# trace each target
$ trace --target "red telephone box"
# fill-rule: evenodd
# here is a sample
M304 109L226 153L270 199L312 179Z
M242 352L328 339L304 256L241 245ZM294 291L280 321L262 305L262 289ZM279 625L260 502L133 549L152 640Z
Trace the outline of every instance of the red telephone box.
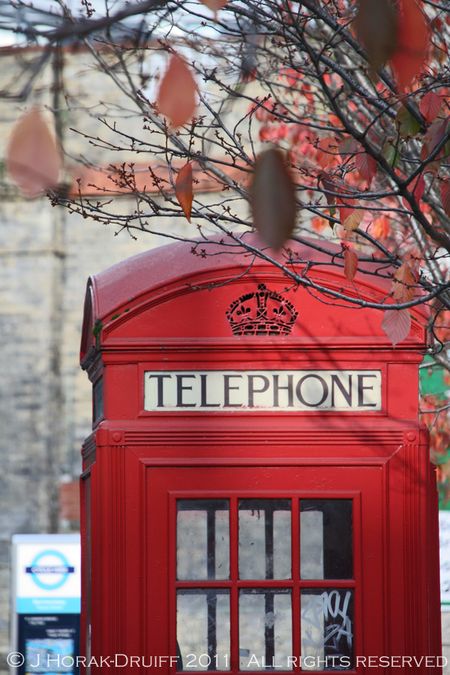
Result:
M132 258L88 280L80 360L93 384L93 432L83 446L83 532L84 587L82 616L87 674L111 666L123 673L218 672L232 674L263 671L285 673L344 671L365 673L381 667L386 672L441 673L436 487L425 431L418 425L418 368L425 346L424 318L414 314L410 336L394 349L382 332L379 311L325 303L311 288L294 288L275 267L256 260L248 271L249 261L244 255L194 255L187 244L174 244ZM322 286L338 290L347 282L337 268L319 265L311 278ZM362 272L355 292L372 302L385 296L387 291ZM298 271L308 262L308 250L297 247Z

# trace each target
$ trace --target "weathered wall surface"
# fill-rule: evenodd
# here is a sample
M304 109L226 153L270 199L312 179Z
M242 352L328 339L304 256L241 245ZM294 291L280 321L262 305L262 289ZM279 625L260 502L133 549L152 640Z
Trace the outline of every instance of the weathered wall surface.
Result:
M51 207L45 198L28 202L17 201L3 202L0 206L0 333L2 337L2 359L0 421L2 432L0 443L1 470L0 475L0 653L8 649L10 537L14 533L48 532L54 530L57 517L57 486L63 476L78 476L80 469L80 447L91 426L91 389L87 376L79 367L79 346L85 288L87 277L129 256L165 242L153 236L142 236L136 242L126 232L114 238L114 232ZM55 229L61 230L63 235L57 249L53 246ZM129 204L124 198L120 207L126 210ZM165 227L174 229L174 224L166 222Z

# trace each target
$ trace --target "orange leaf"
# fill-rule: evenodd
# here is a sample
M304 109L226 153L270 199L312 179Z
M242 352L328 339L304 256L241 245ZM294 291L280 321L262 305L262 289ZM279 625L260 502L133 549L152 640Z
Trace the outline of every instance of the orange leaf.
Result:
M370 227L370 233L376 238L382 240L386 239L391 233L391 225L389 219L386 215L383 215L373 221Z
M162 79L158 93L156 102L159 112L168 118L172 127L177 128L187 123L192 117L196 108L196 98L197 86L191 71L183 59L175 53L171 57L168 67Z
M315 216L311 221L311 225L313 229L317 232L321 232L322 231L329 225L329 222L325 219L319 216Z
M356 32L359 40L365 48L368 60L373 71L376 71L383 66L393 53L396 45L397 27L398 17L394 6L392 0L360 0L358 12L355 23Z
M421 100L419 106L420 111L423 116L428 123L431 123L436 118L440 111L442 104L442 98L432 91L429 91Z
M395 301L400 303L412 300L415 294L415 290L416 278L411 268L407 263L403 263L394 273L393 286L393 291L392 295Z
M180 170L177 176L175 188L175 193L178 201L188 221L191 222L191 213L193 197L192 163L187 162Z
M399 16L396 48L390 60L391 64L396 72L398 85L403 90L409 86L414 78L420 74L425 60L430 39L429 28L426 18L418 6L415 0L398 0Z
M358 258L356 253L352 250L346 247L343 254L344 260L344 273L346 277L349 281L353 281L354 278L357 271L358 263Z
M57 147L56 142L38 108L33 108L19 119L14 127L10 138L6 155L6 166L10 177L17 185L23 194L28 197L35 197L57 184L60 170L62 165L61 155Z
M279 149L273 148L261 153L257 158L251 187L251 206L254 226L266 244L278 251L291 236L295 228L296 212L295 186L290 172L286 164L283 153Z
M411 317L409 312L406 308L402 310L388 310L384 312L384 317L382 323L382 328L385 333L394 346L406 338L409 334L411 326Z

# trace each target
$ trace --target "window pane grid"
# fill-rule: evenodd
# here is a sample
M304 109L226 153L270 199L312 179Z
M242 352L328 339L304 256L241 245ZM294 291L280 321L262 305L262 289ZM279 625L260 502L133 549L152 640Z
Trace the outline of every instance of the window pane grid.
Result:
M210 534L216 530L215 514L207 513L207 560L205 578L180 579L175 582L176 593L196 593L207 598L207 611L209 619L216 617L217 599L224 594L228 599L228 620L229 647L228 660L212 660L209 667L189 668L219 673L275 671L279 673L302 673L313 670L315 675L336 670L353 671L353 639L355 587L353 560L353 545L352 498L328 498L324 499L298 498L241 498L234 496L221 500L229 506L228 518L229 535L227 539L228 548L227 579L218 574L215 556L216 543ZM247 534L251 514L259 530L253 545L260 550L265 561L263 566L247 578L240 579L240 557L242 553L239 526L239 515L244 509L247 520ZM310 518L310 523L322 532L322 551L315 550L317 574L302 573L304 559L302 555L302 514L306 512L319 513ZM334 532L330 551L327 532L334 526L328 510L340 510L340 503L344 502L349 506L350 530L344 537L342 559L337 568L329 559L338 538ZM248 665L249 657L244 655L243 641L252 643L247 622L240 623L243 617L258 616L262 633L259 638L265 646L261 655L269 660L269 664L261 662L254 667ZM212 655L218 648L216 631L208 626L206 639L208 654ZM292 661L285 667L277 663L274 668L269 665L277 653L282 656L292 655ZM315 645L311 642L312 636L310 627L309 653L303 636L308 632L308 623L315 622ZM289 539L289 564L286 563L286 550L280 564L280 541ZM312 668L299 663L302 658L312 652L317 658L317 663ZM192 500L192 508L183 500L186 510L196 511L202 499ZM320 658L330 657L332 666L320 667ZM348 658L346 665L333 664L340 655ZM278 533L274 515L281 511L280 528ZM335 569L342 575L338 578L325 577ZM350 578L345 577L342 571L352 573ZM278 601L279 613L274 612ZM263 518L263 524L257 522L258 518ZM330 597L335 603L330 605Z

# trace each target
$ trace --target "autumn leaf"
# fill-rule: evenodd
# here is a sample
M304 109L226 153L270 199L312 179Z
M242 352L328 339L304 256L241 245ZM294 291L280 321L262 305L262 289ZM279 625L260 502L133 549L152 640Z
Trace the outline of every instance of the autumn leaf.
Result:
M22 193L27 197L35 197L56 185L62 165L62 159L55 140L48 127L42 115L37 108L33 108L19 119L13 129L8 145L6 156L6 166L10 179L15 182Z
M192 166L191 162L187 162L180 170L177 176L175 187L175 193L178 201L188 221L191 222L191 213L193 197L193 183Z
M436 119L430 126L425 135L421 152L421 159L425 161L446 136L449 123L449 119ZM450 154L450 142L447 142L437 156L436 159L442 158Z
M358 172L363 180L366 180L369 188L376 173L377 168L377 164L375 159L370 155L366 153L358 153L355 158L355 165Z
M449 179L442 182L440 190L441 199L442 207L446 215L450 217L450 183Z
M328 177L330 176L324 172L322 172L319 178L319 182L321 183L324 190L324 194L328 205L333 205L336 203L336 199L335 195L328 193L334 193L338 191L338 187L332 178Z
M207 7L217 15L218 11L224 7L227 3L228 0L199 0Z
M393 276L392 296L395 301L400 303L409 301L413 299L415 294L415 285L417 280L413 271L409 265L404 262L395 272Z
M281 150L273 148L261 153L257 158L252 182L250 190L251 194L251 207L254 226L265 243L278 251L291 236L295 228L296 212L295 186Z
M420 132L421 128L420 123L410 112L406 107L402 105L399 109L396 118L396 122L398 126L400 135L404 138L408 138L416 136Z
M191 71L185 62L178 54L174 53L171 57L168 67L162 79L156 101L159 112L167 117L172 127L177 128L187 123L192 117L196 108L196 100L197 86Z
M429 123L433 122L439 113L441 109L442 105L442 101L441 97L434 92L430 91L422 98L419 105L419 109L425 120Z
M430 38L428 22L415 0L398 0L398 25L395 50L390 60L392 66L396 74L397 82L401 90L405 90L411 83L414 78L420 74L426 57Z
M355 22L355 28L358 39L364 47L367 53L367 57L372 70L376 72L384 65L394 52L396 46L398 17L392 0L360 0L358 12Z
M345 248L343 253L344 261L344 273L346 277L349 281L353 281L358 267L358 256L353 250L349 248Z
M320 139L317 145L317 151L316 158L317 164L323 168L327 168L327 167L336 163L337 151L337 142L335 137L331 136Z
M424 193L425 187L425 183L423 174L419 174L416 178L411 185L412 193L417 202L421 200Z
M326 219L319 216L316 216L312 218L311 223L312 228L317 232L322 232L327 226L331 226L333 224L326 220Z
M401 310L386 310L384 313L384 317L382 321L382 328L386 335L394 346L405 339L409 334L411 326L411 317L408 309L403 309Z
M351 206L350 207L339 201L338 202L341 223L344 228L348 230L354 230L358 227L362 220L364 216L364 211L355 208Z

